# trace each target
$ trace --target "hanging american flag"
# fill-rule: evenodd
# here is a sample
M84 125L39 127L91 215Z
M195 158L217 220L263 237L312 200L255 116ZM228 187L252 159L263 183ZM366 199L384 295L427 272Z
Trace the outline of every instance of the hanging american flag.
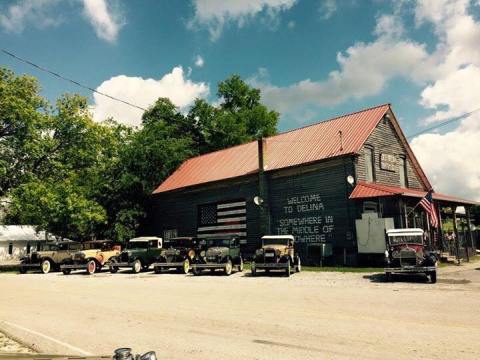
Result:
M426 196L421 199L419 203L429 216L431 226L435 228L439 227L439 220L437 210L432 197L432 191L429 191L426 195Z
M240 243L246 243L246 202L244 199L238 200L239 199L226 202L222 202L198 206L198 217L197 238L205 238L214 235L224 234L227 235L237 235L240 239Z

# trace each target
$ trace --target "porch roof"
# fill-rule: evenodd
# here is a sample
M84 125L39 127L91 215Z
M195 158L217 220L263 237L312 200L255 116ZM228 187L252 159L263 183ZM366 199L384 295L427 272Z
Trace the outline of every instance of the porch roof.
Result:
M379 197L398 196L421 198L425 196L428 192L415 189L396 187L372 183L368 183L360 180L355 187L349 198L352 199L358 199ZM434 200L450 203L465 205L478 205L479 203L474 201L462 199L457 197L433 192L432 196Z

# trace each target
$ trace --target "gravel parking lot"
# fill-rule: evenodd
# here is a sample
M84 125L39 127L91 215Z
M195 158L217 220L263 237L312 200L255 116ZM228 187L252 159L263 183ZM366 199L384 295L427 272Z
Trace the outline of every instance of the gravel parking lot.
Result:
M77 273L66 277L60 273L16 275L0 273L0 327L39 351L62 354L103 355L112 353L114 348L128 346L139 352L155 350L159 358L182 359L187 356L199 359L316 359L320 358L339 359L359 358L368 359L419 359L480 359L480 313L480 263L440 269L438 284L426 283L421 276L385 284L382 274L303 272L288 278L281 276L250 277L248 272L237 273L229 277L207 274L197 277L191 275L142 273L134 276L127 271L112 275L106 272L92 276Z

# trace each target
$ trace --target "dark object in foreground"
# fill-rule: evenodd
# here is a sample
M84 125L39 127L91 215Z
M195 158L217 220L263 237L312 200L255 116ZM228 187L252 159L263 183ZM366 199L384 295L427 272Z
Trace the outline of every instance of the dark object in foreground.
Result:
M244 266L243 258L240 250L239 238L235 236L224 236L212 237L205 239L203 248L199 255L195 259L192 265L192 270L194 275L199 275L203 270L208 269L213 272L218 269L222 269L225 275L230 275L235 266L242 273Z
M437 267L438 257L436 253L429 251L424 248L423 237L424 233L422 229L411 228L413 229L397 229L387 230L387 249L385 252L386 266L384 270L387 281L393 281L393 274L409 273L411 274L422 273L429 277L432 283L436 283L437 279Z
M285 271L286 275L290 276L292 272L301 272L301 261L299 256L295 254L294 245L294 237L291 235L271 235L262 237L262 247L256 251L254 258L251 264L251 272L252 276L256 276L258 270L264 270L268 272L271 270L280 270Z

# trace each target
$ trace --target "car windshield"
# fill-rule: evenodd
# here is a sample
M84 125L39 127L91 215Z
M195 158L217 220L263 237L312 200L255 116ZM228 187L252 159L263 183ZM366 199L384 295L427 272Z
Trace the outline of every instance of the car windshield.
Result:
M99 249L101 248L101 244L99 243L85 243L84 242L83 247L84 250Z
M172 239L167 243L167 247L172 247L185 248L190 247L194 244L193 243L191 240L185 239Z
M224 239L221 238L217 239L207 239L206 241L207 247L229 247L230 245L230 239Z
M127 245L127 249L137 249L135 248L147 249L149 244L149 242L147 241L136 241L132 242L129 242Z
M56 251L58 248L59 247L55 244L44 244L40 247L40 251Z
M423 244L423 241L422 236L412 235L403 235L401 236L390 236L388 237L390 245L412 244L419 244L419 245Z
M263 243L264 246L273 245L279 245L288 246L289 240L290 239L282 238L270 238L266 239L262 239Z

